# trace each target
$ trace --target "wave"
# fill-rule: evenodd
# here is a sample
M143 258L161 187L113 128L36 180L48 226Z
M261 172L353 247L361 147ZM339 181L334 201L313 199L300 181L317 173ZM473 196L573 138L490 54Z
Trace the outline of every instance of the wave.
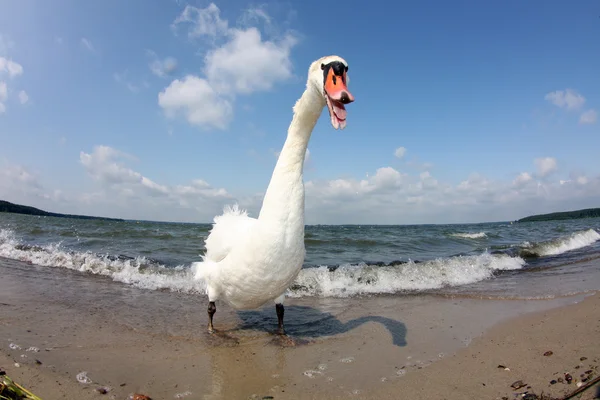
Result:
M595 229L587 229L589 230L576 232L568 236L564 236L550 241L534 243L524 242L521 246L520 256L525 257L556 256L567 252L589 246L599 240L600 240L600 235Z
M110 277L115 281L133 285L137 287L154 290L165 289L190 293L205 293L204 284L193 279L193 274L188 266L167 267L159 262L143 257L137 257L133 258L124 256L104 255L87 252L79 252L66 250L58 243L42 246L34 246L21 243L10 230L0 229L0 256L3 257L43 266L65 268L81 272Z
M456 233L450 234L450 236L460 238L472 239L476 239L487 238L487 234L484 232L480 232L476 233Z
M519 251L511 254L484 251L480 254L445 257L424 261L373 262L335 266L322 265L302 269L287 294L292 297L347 297L359 295L420 292L470 284L492 278L502 271L522 269L526 264L524 257L554 255L590 245L600 239L600 234L592 228L550 241L531 244L523 244ZM205 282L195 280L191 265L167 266L158 260L141 256L133 257L74 251L64 248L60 242L47 245L34 245L21 242L10 229L0 229L0 256L43 266L63 268L106 277L119 282L150 290L166 290L196 294L205 294Z
M419 291L468 284L492 277L496 271L520 269L526 263L521 258L486 253L478 256L463 256L439 259L423 262L395 262L383 265L380 263L352 265L348 264L337 267L323 266L303 269L290 289L288 294L292 297L314 296L331 297L345 297L363 294L392 293L407 291ZM61 243L42 246L36 246L20 243L11 231L3 229L0 232L0 256L44 266L65 268L82 272L109 277L113 280L146 289L159 290L164 289L188 293L205 293L205 286L203 282L194 280L192 270L187 266L167 267L159 262L143 257L132 258L121 256L95 254L90 252L75 252L62 248Z
M290 289L289 296L294 297L312 296L333 297L348 297L356 295L373 294L388 294L392 293L421 291L437 289L449 286L459 286L491 278L499 271L521 269L526 263L521 257L511 257L507 255L494 255L485 253L477 256L463 256L444 258L418 263L410 261L401 265L380 267L362 263L357 265L344 265L333 270L326 266L303 269Z

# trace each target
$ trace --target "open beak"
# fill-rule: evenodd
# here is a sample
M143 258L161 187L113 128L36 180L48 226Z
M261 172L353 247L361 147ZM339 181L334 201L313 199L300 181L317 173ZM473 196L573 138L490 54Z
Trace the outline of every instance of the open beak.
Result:
M354 98L346 86L346 74L345 70L341 75L335 75L333 68L330 68L324 83L324 91L332 125L336 129L340 128L344 129L346 125L346 110L344 105L353 102Z

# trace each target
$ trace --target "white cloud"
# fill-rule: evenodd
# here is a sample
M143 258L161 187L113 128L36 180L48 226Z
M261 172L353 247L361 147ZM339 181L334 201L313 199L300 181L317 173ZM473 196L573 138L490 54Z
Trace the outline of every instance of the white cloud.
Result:
M214 188L204 181L199 179L193 180L189 185L169 185L161 184L128 167L125 161L136 159L130 155L108 146L96 146L91 153L80 152L80 162L88 173L100 186L94 198L87 196L85 201L90 204L94 202L109 203L124 210L130 215L134 212L132 208L127 206L133 201L137 203L135 207L148 213L145 219L158 211L168 219L169 212L168 208L176 207L196 210L206 214L206 212L217 213L224 204L233 201L231 196L224 188ZM206 221L215 214L203 216ZM167 207L167 211L158 209Z
M25 104L28 102L29 98L28 94L23 90L21 90L18 95L19 100L21 104Z
M206 58L205 72L209 81L221 90L233 90L239 93L251 93L255 91L263 91L271 89L275 83L289 79L292 75L292 65L289 57L291 49L296 43L296 39L292 35L287 35L277 42L263 40L257 28L250 28L246 30L231 30L231 40L221 47L209 52Z
M178 24L189 25L188 34L188 38L197 38L203 36L215 37L226 33L228 29L228 21L220 19L220 9L212 2L208 7L201 9L193 6L187 5L183 11L172 24L172 28L176 31Z
M598 116L596 111L592 109L591 109L582 113L579 120L580 124L594 124L597 120L597 116Z
M182 113L190 124L205 127L212 127L220 129L225 129L232 117L232 108L231 104L228 100L221 98L218 94L206 80L192 75L189 75L182 80L175 80L163 91L158 96L158 103L165 111L170 118Z
M0 75L7 72L9 77L13 78L23 74L23 68L20 64L15 62L10 59L5 58L0 56Z
M0 82L0 102L5 102L8 96L7 84L4 82Z
M394 152L395 157L400 158L400 159L403 158L406 152L406 148L404 147L398 147Z
M188 37L192 38L207 37L222 44L208 51L205 56L203 70L205 77L189 75L182 79L176 79L159 94L159 104L165 111L168 117L184 115L189 123L206 128L226 129L233 116L233 105L237 95L269 90L276 84L292 77L292 64L290 58L291 49L297 42L295 36L289 33L281 36L268 39L264 39L257 27L239 28L230 27L228 21L220 18L220 9L212 2L208 7L201 9L188 5L171 26L175 29L184 24L188 29ZM271 22L270 17L263 11L254 14L256 20ZM248 23L249 17L243 21Z
M88 39L84 37L82 37L81 40L80 39L82 45L88 50L92 52L95 50L93 45L91 41Z
M564 108L571 110L578 109L583 106L586 100L583 96L572 89L566 89L548 93L545 97L546 100L559 107Z
M549 157L542 158L538 158L534 160L537 170L538 174L542 177L546 177L551 173L557 170L557 162L555 158Z
M155 75L159 77L165 77L171 75L177 68L177 62L175 58L171 57L166 58L161 60L162 59L155 58L149 65L151 72Z
M533 179L531 175L527 172L521 172L513 181L513 186L520 187L522 187Z
M8 92L6 83L1 81L0 82L0 114L2 114L6 112L6 107L4 104L8 96Z

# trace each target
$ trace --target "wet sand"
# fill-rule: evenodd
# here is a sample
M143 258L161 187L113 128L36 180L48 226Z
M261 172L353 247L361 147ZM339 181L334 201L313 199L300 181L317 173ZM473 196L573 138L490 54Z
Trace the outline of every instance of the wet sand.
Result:
M577 383L549 385L550 381L569 371L575 380L591 368L596 376L600 357L600 296L578 296L549 300L487 300L433 296L385 296L356 299L289 299L286 304L286 321L291 340L284 340L271 333L277 326L274 307L239 313L219 304L215 320L218 335L206 334L206 301L205 297L137 289L99 277L62 269L39 267L9 260L0 260L0 364L10 376L45 399L125 398L133 392L144 393L155 399L244 399L271 396L275 399L409 398L414 399L515 398L515 393L523 393L528 387L515 391L509 386L518 379L531 386L530 392L558 395L575 389ZM85 370L92 383L79 384L75 376ZM111 388L105 396L93 391L100 386ZM582 398L591 400L596 389L589 389ZM550 349L552 356L542 355ZM504 364L510 371L497 367Z

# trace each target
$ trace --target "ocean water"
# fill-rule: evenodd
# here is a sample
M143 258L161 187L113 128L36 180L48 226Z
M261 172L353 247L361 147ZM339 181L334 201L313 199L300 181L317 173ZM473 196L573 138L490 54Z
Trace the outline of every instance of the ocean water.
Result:
M600 218L563 221L442 225L377 226L368 225L307 226L305 237L307 255L304 267L287 294L291 297L341 298L363 296L404 296L422 293L443 295L508 299L543 299L590 292L600 288ZM146 290L165 290L192 295L204 295L204 284L192 279L191 263L199 260L204 251L204 241L212 226L207 224L159 223L155 222L84 220L0 213L0 257L22 261L39 266L74 270L91 279L100 276L108 277L118 284L130 285Z

